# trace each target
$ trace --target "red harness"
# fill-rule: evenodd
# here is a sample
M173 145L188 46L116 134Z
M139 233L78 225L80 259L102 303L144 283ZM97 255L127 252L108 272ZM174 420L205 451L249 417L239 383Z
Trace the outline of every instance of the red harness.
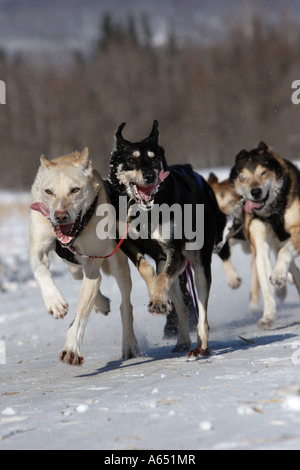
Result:
M104 256L96 256L86 255L78 252L70 246L66 248L75 255L79 256L83 258L90 259L106 259L112 257L117 251L121 246L126 238L128 234L129 229L129 225L127 222L125 232L123 236L120 240L113 252L108 255Z

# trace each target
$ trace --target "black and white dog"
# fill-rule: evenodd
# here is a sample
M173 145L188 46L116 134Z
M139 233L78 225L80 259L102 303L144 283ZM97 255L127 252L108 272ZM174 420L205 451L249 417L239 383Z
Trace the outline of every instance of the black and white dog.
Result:
M197 328L198 338L196 349L190 354L199 355L209 354L208 345L209 327L207 317L207 307L211 283L211 260L214 246L221 241L224 227L226 223L226 216L220 212L213 191L204 179L193 171L191 165L182 165L168 166L165 157L164 150L158 143L159 135L158 122L154 121L152 131L146 139L133 143L123 138L122 133L125 123L121 124L115 135L115 146L111 154L109 190L111 198L117 209L120 196L127 196L129 218L133 214L144 214L147 226L146 235L138 236L136 232L137 224L134 224L135 230L129 228L129 236L121 247L136 266L147 285L150 297L149 312L159 314L168 313L169 297L172 301L178 314L179 337L174 351L184 351L191 346L188 323L188 313L182 297L178 277L184 271L186 260L194 270L196 287L199 301L199 320ZM157 274L143 256L149 255L156 263ZM222 250L227 257L227 244ZM154 222L152 215L159 213Z

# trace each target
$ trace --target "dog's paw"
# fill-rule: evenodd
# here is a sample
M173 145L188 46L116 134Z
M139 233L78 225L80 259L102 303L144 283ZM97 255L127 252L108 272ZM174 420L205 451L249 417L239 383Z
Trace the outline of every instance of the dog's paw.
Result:
M276 291L276 297L282 302L284 301L287 295L287 286L285 285L281 288L277 288Z
M188 357L191 358L193 357L196 358L200 356L204 357L208 357L210 354L210 350L208 348L204 349L198 347L190 351L189 352Z
M168 314L171 308L171 304L170 304L169 300L154 299L151 299L148 305L148 309L151 314Z
M132 343L134 344L127 344L123 347L122 356L125 359L133 359L139 357L140 353L139 348L136 342Z
M274 320L270 318L264 318L262 317L258 322L258 327L262 330L267 330L271 328L273 326Z
M54 296L52 296L49 300L45 299L45 302L48 313L56 319L62 319L67 315L69 308L68 302L66 301L60 293L59 293Z
M78 354L71 351L63 350L65 351L62 351L59 357L60 361L66 364L71 365L79 366L83 364L84 362L84 358Z
M277 270L275 269L270 277L270 281L272 285L276 287L278 289L282 289L286 284L287 277L287 273L285 271L281 270Z
M229 287L233 289L237 289L241 286L242 282L242 279L237 275L231 275L233 276L228 276L228 279L227 279Z
M95 300L95 303L94 308L96 313L101 313L105 316L107 316L110 312L110 306L111 300L99 292Z

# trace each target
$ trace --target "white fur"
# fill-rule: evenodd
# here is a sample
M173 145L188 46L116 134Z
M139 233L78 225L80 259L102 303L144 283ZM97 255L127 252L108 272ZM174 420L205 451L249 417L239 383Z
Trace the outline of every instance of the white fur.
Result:
M109 300L99 291L101 282L100 267L105 266L105 271L111 273L116 279L122 295L121 312L123 328L123 342L122 351L124 357L136 357L139 352L133 329L132 305L130 299L132 286L129 266L126 256L119 250L114 256L104 263L104 259L89 259L77 258L81 265L70 265L70 270L75 279L82 279L82 284L76 316L68 331L65 347L60 357L63 362L73 365L80 365L83 361L80 351L80 347L88 318L93 308L107 315L109 311ZM80 211L86 212L98 194L98 204L104 204L109 202L100 176L93 168L86 151L81 154L73 154L50 162L43 156L41 166L32 189L33 202L44 202L48 207L51 221L56 207L67 209L74 221ZM30 252L30 261L34 276L40 288L48 312L56 319L63 319L68 312L68 304L54 283L49 270L49 253L55 249L56 236L51 224L41 213L32 211L31 215L30 236L31 247ZM76 240L74 247L79 252L94 256L106 256L114 250L115 242L109 238L100 241L96 234L96 229L101 217L97 216L96 211L86 227ZM80 191L73 195L69 190L75 187L80 187ZM45 189L51 189L53 196L45 193Z

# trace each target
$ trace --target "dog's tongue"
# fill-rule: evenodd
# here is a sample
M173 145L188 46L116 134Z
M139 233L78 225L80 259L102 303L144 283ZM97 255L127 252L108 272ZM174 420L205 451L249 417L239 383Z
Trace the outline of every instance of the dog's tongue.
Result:
M159 174L159 181L158 185L159 184L165 180L170 174L170 171L166 171L166 172L162 169Z
M39 202L31 204L30 209L40 212L44 217L50 217L50 214L46 204L44 203Z
M158 185L154 185L150 186L137 186L138 194L139 192L140 197L146 201L150 198L153 191L156 187Z
M254 209L260 209L262 207L263 201L252 201L247 199L245 205L244 204L244 209L246 213L250 214L252 213Z
M170 172L171 171L167 171L161 170L159 174L159 176L157 184L153 185L143 186L137 186L138 192L141 198L147 202L150 197L151 197L152 193L157 186L161 183L169 176Z

